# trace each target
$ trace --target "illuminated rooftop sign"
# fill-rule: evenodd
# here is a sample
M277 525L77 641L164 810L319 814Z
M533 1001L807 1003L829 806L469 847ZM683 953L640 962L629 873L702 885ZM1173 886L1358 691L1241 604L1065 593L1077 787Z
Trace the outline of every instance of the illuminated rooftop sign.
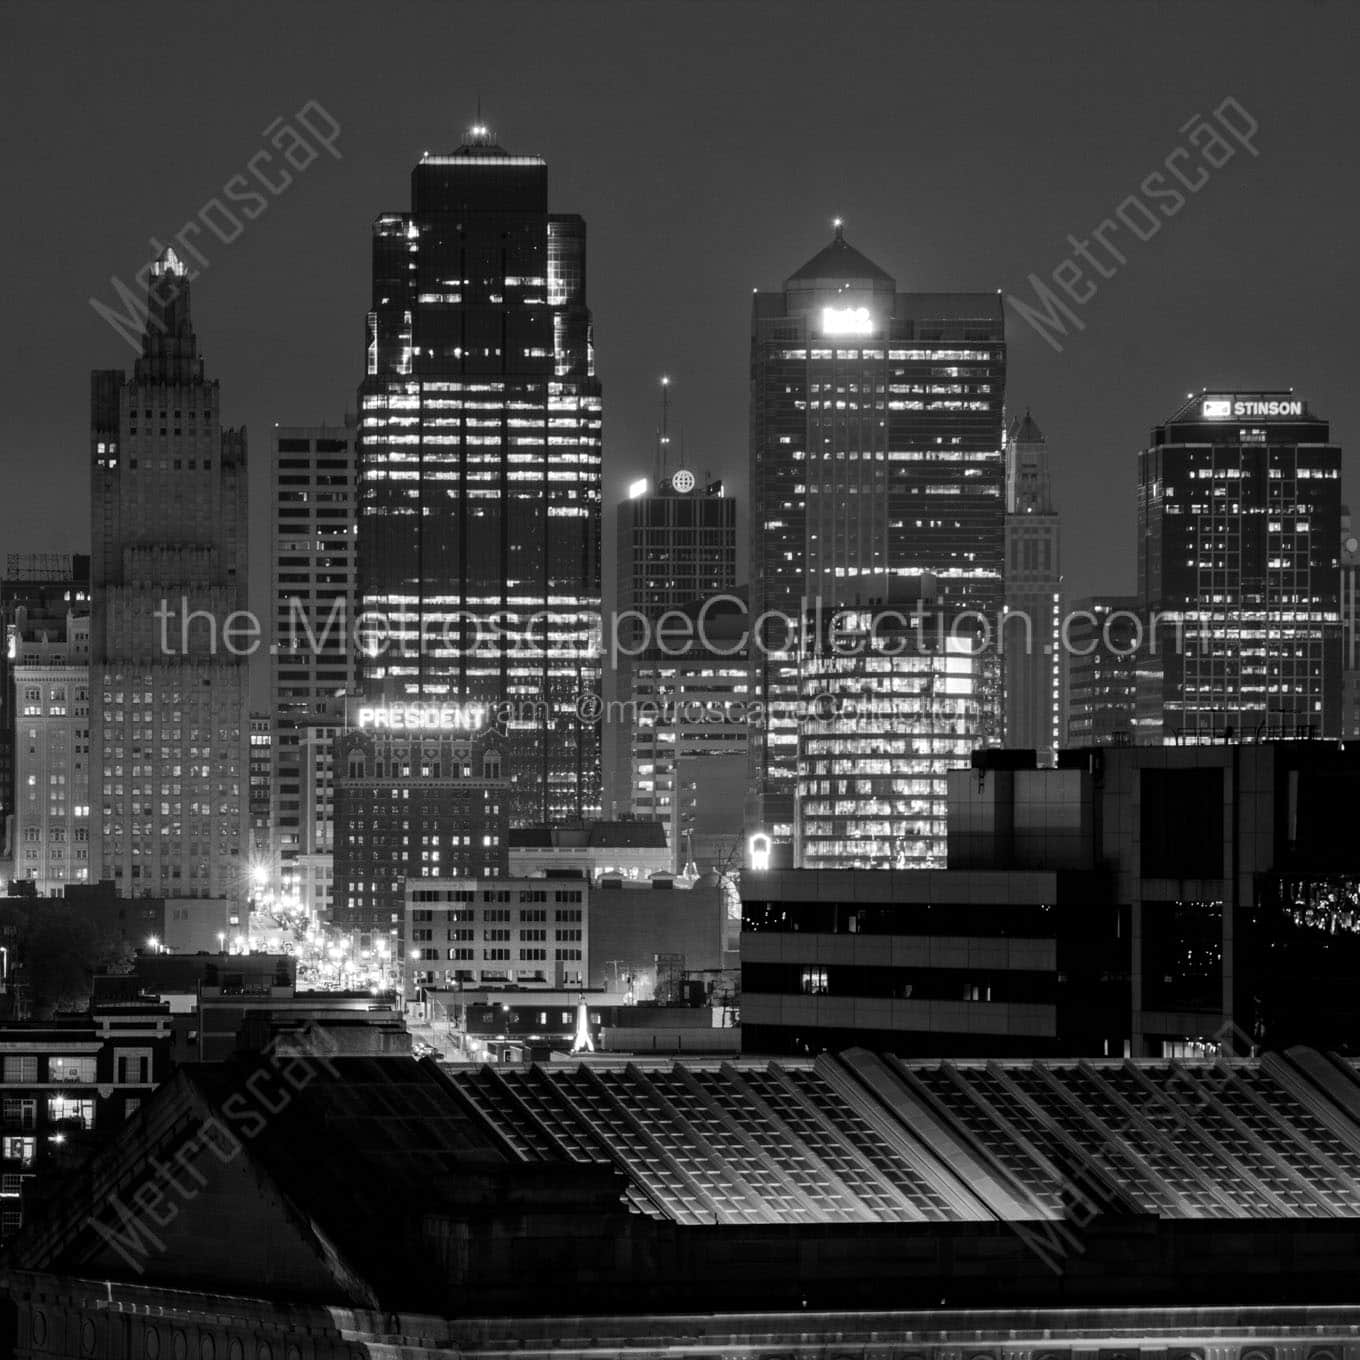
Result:
M1207 396L1202 399L1201 414L1204 419L1262 418L1280 418L1303 417L1305 403L1300 399L1254 398L1230 396Z
M827 336L865 336L873 333L874 323L869 309L865 307L827 307L822 308L822 331Z
M486 715L485 707L478 704L410 705L390 704L389 705L360 707L357 712L357 725L360 729L381 730L437 731L477 731L484 726Z

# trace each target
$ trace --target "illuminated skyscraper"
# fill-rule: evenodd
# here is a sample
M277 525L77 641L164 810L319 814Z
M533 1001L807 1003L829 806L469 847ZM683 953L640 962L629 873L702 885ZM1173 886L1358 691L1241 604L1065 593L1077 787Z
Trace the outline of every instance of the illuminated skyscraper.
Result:
M719 773L713 757L728 756L743 766L735 787L744 789L747 752L744 701L748 686L746 648L716 636L735 608L745 611L732 594L736 580L736 504L719 481L703 485L688 468L667 473L655 492L639 481L618 508L618 566L617 589L621 644L617 667L617 693L623 701L617 738L621 768L615 806L641 818L665 821L677 872L690 857L684 834L709 773ZM677 761L700 757L688 795L685 799L677 782ZM661 643L659 623L669 615L666 642ZM738 797L730 818L740 821L743 800ZM729 773L723 787L734 785Z
M1028 411L1011 425L1006 449L1005 602L1007 622L1004 628L1005 743L1010 748L1035 749L1040 766L1052 765L1064 734L1061 630L1060 520L1054 507L1046 439Z
M92 374L91 739L91 882L109 878L126 897L148 894L173 899L223 899L239 911L247 900L248 795L247 656L253 641L246 610L247 516L245 431L221 427L218 382L206 378L191 320L189 279L181 262L168 249L151 270L148 327L131 378L117 369Z
M892 277L850 245L838 223L833 241L787 279L782 290L755 294L752 313L751 544L752 618L771 610L801 621L819 598L828 607L891 597L893 578L933 576L938 606L949 614L978 609L994 626L1003 602L1005 340L1002 300L998 293L952 294L899 293ZM767 722L751 735L753 802L747 821L782 847L793 842L798 680L797 648L782 647L787 629L776 619L753 642L753 689L767 708ZM1001 737L999 671L994 653L979 665L978 688L983 741Z
M1151 446L1139 455L1139 574L1144 605L1158 616L1139 663L1139 740L1210 741L1226 736L1337 736L1341 725L1341 449L1330 441L1329 426L1289 391L1195 395L1152 434Z
M541 157L508 154L478 125L453 154L424 154L412 173L412 210L382 215L373 226L373 303L368 319L367 373L360 390L359 599L369 621L365 689L392 698L481 702L505 722L512 825L595 815L601 802L600 726L579 720L581 698L599 693L601 392L594 369L590 314L586 305L585 225L580 217L548 212L547 167Z

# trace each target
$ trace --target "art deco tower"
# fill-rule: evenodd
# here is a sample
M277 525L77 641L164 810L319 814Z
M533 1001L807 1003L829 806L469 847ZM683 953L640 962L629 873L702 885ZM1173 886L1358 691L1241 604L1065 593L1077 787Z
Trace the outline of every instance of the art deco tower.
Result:
M91 742L91 880L111 879L124 894L244 902L247 894L247 661L250 637L236 613L246 608L247 517L245 432L221 428L218 383L205 377L190 314L190 285L184 265L168 250L153 268L149 283L147 331L131 377L117 370L92 373Z
M371 696L494 705L506 725L512 825L595 815L602 799L599 724L577 718L581 698L599 692L601 406L586 298L585 225L581 218L548 212L547 166L540 157L507 153L478 125L453 154L424 154L412 173L412 209L379 217L373 228L373 291L368 323L367 372L360 389L359 608L382 622L383 640L371 634L362 679Z
M1036 750L1039 765L1053 765L1064 732L1061 629L1060 521L1054 505L1046 439L1027 409L1024 418L1013 422L1007 442L1005 543L1006 550L1004 650L1005 740L1008 747Z

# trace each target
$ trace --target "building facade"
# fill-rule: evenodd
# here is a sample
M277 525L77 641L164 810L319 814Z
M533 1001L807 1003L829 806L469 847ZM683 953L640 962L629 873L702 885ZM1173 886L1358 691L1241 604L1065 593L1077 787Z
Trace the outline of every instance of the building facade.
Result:
M1360 1054L1360 867L1350 822L1360 783L1360 751L1328 742L1294 740L1165 746L1136 745L1065 752L1057 770L988 768L983 751L977 768L951 777L949 864L962 871L1103 873L1106 897L1092 900L1089 920L1117 930L1126 958L1107 981L1110 991L1127 987L1127 1034L1133 1056L1191 1058L1316 1042L1343 1054Z
M167 249L149 277L149 324L132 374L102 370L92 375L91 487L92 495L91 759L91 878L111 878L120 894L228 901L240 914L248 898L248 803L247 656L254 641L247 609L246 438L243 430L222 429L218 383L205 377L190 314L190 286L185 266Z
M967 765L985 730L983 674L986 658L977 652L977 638L956 633L937 610L914 619L897 608L844 609L807 625L811 643L800 656L794 863L801 869L943 868L946 854L948 770Z
M1062 629L1063 622L1060 520L1054 505L1047 441L1028 410L1023 418L1012 423L1006 446L1005 615L1001 645L1005 688L1004 735L1008 747L1035 750L1042 765L1052 765L1065 734Z
M271 568L271 594L276 651L271 656L271 704L274 726L273 804L276 863L271 865L271 886L285 902L316 918L326 915L334 835L331 752L343 705L336 700L355 683L354 604L357 536L357 429L352 421L340 426L275 426L272 444L274 505Z
M1139 596L1092 596L1073 601L1065 623L1064 649L1066 694L1066 744L1071 747L1126 744L1136 739L1138 711L1138 668L1144 652L1144 629Z
M478 125L452 155L425 154L413 171L411 211L381 215L373 228L373 297L368 319L367 371L360 390L359 592L361 609L384 621L382 642L363 662L363 680L371 694L426 703L481 703L507 720L506 768L512 822L534 823L599 814L602 776L599 724L579 720L581 696L600 692L601 393L595 370L586 285L585 225L580 217L548 212L547 164L539 157L507 153Z
M470 878L505 877L508 866L508 785L504 772L505 741L498 732L483 729L481 710L451 706L371 705L354 703L346 727L335 740L336 827L335 880L331 924L340 931L360 935L360 947L388 946L394 957L404 919L405 891L408 880L456 876Z
M6 554L3 574L0 578L0 837L4 838L0 859L11 858L16 785L15 746L18 717L13 671L20 636L65 635L68 616L89 617L89 556L55 553Z
M1005 337L1001 295L901 293L890 275L849 245L838 223L833 241L786 280L782 289L753 297L751 344L751 617L775 610L794 622L775 622L753 641L752 695L766 706L765 722L751 737L753 796L747 829L767 834L786 861L794 838L794 797L797 778L797 628L818 599L828 608L888 597L893 577L934 574L948 610L976 609L994 623L1003 605ZM993 654L982 681L987 740L1001 738L999 667Z
M1291 392L1204 393L1189 399L1168 421L1153 430L1151 444L1139 457L1139 577L1143 604L1154 614L1140 702L1147 708L1147 740L1220 741L1226 733L1338 736L1341 722L1340 537L1342 455L1325 422Z
M89 639L90 617L69 614L57 637L44 628L34 634L21 613L13 632L15 658L12 664L16 726L14 736L15 788L15 878L33 881L39 896L61 896L68 884L90 882L91 799L90 794L91 746Z
M591 887L585 879L448 878L437 876L407 880L405 899L405 929L407 997L414 998L418 988L515 984L551 988L584 987L589 974L589 926Z
M749 684L745 647L726 649L709 634L717 620L726 620L736 600L736 504L718 481L702 485L694 473L682 468L666 475L654 491L645 480L634 483L618 510L617 564L618 652L614 665L614 692L619 702L614 738L618 755L613 805L622 813L667 821L678 872L684 861L684 821L702 795L685 800L677 776L677 762L712 753L746 759L746 714L734 712L731 700L742 701ZM682 616L690 622L679 637L675 626Z

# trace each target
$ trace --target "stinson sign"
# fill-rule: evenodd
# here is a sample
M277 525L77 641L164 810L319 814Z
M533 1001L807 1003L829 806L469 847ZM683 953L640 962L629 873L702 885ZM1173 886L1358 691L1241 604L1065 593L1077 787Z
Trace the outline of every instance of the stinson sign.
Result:
M1264 418L1296 418L1304 416L1304 404L1302 400L1290 397L1286 398L1226 395L1204 396L1201 405L1201 416L1205 419Z

